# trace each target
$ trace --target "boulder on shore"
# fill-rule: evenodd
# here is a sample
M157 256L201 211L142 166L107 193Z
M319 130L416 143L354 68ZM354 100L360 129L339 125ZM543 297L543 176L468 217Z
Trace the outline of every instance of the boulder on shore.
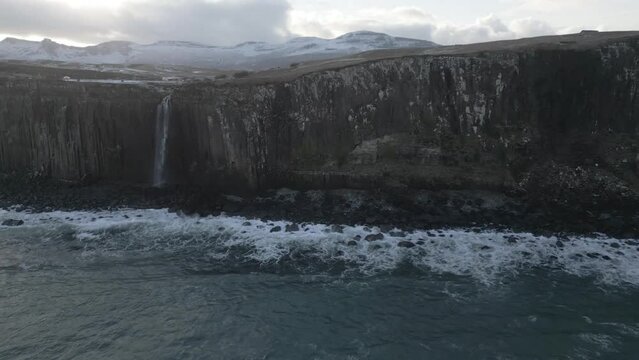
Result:
M2 226L6 226L15 227L24 225L24 221L22 220L7 219L2 222Z

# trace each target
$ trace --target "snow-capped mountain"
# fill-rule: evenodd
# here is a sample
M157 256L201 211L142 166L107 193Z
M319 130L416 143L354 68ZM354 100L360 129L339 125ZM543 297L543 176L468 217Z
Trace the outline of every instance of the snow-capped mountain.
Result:
M247 42L231 47L210 46L191 42L171 41L163 41L145 45L121 41L109 42L87 47L74 47L56 43L48 39L38 42L9 38L0 42L0 60L47 61L56 61L85 64L132 64L175 65L223 69L249 69L256 70L289 65L296 62L313 60L328 59L371 50L415 47L420 48L429 48L437 45L429 41L395 37L380 33L361 31L346 34L334 39L326 39L311 37L299 37L282 44L272 44L261 42Z

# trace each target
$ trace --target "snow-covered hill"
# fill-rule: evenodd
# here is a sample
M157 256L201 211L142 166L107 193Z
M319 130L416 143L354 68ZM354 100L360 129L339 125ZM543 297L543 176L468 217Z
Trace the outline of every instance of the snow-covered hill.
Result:
M56 61L85 64L132 64L175 65L223 69L245 69L258 70L267 68L288 66L292 63L313 60L329 59L370 50L416 47L421 48L430 48L438 45L428 41L394 37L384 34L364 31L345 34L335 39L324 39L312 37L295 38L283 44L272 44L261 42L248 42L232 47L210 46L191 42L163 41L147 45L120 41L103 43L98 45L81 48L68 46L46 39L41 42L37 42L8 38L0 42L0 60L47 61Z

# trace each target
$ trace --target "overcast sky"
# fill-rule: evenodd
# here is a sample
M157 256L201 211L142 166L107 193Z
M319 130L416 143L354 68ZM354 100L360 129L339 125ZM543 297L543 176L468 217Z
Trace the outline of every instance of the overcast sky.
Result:
M350 31L369 30L384 32L394 35L431 40L441 44L465 43L541 35L574 32L584 29L613 30L639 30L639 0L364 0L0 0L0 39L9 36L39 40L45 37L68 44L83 45L113 40L125 40L146 43L162 40L183 40L219 45L231 45L246 41L282 42L293 36L316 36L331 38Z

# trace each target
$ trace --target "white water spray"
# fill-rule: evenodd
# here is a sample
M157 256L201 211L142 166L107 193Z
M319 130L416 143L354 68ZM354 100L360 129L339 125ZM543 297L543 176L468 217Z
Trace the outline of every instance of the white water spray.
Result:
M169 130L171 103L171 96L169 95L164 98L157 108L156 117L155 148L154 170L153 181L153 186L158 187L163 187L166 183L166 172L167 150L167 146Z
M489 230L477 232L463 229L431 229L382 232L380 228L360 226L340 226L337 233L331 224L296 224L295 228L286 229L293 223L285 221L265 221L240 217L188 217L158 209L123 209L115 211L93 211L33 213L12 209L0 210L0 223L9 219L25 221L21 227L0 226L0 251L21 243L15 253L0 258L0 269L14 266L39 267L42 263L50 267L53 261L67 261L66 257L55 260L55 256L39 257L40 251L23 253L40 242L49 247L59 244L65 249L75 246L83 262L102 257L149 256L154 258L162 253L175 255L184 254L193 265L253 266L252 271L259 272L265 267L290 264L295 271L316 273L317 269L342 269L344 274L371 276L390 273L409 265L422 272L468 277L487 285L501 284L502 280L543 270L564 273L608 285L639 288L639 241L630 239L623 240L598 236L536 236L532 234ZM377 240L367 241L366 236L382 234ZM282 231L271 231L277 226Z

